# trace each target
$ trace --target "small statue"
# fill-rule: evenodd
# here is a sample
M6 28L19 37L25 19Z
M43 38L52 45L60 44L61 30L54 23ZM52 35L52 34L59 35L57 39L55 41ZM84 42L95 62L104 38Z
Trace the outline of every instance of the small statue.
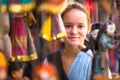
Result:
M98 51L96 56L95 69L94 78L93 76L94 80L99 80L97 79L101 77L102 79L100 80L105 79L111 79L112 78L111 73L109 69L109 59L108 55L109 57L108 50L109 49L113 49L113 46L111 42L113 36L115 31L115 25L112 21L108 20L110 21L106 21L100 30L98 34L97 40L98 42Z
M89 46L91 50L92 50L94 55L96 54L96 52L98 49L97 39L98 33L102 25L102 24L98 22L99 23L96 23L92 24L91 32L90 33Z

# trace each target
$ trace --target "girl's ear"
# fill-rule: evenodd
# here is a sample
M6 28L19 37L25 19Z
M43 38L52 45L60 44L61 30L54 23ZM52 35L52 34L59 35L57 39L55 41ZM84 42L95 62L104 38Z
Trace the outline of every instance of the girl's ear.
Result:
M87 34L89 34L91 30L92 24L90 24L89 23L88 28Z

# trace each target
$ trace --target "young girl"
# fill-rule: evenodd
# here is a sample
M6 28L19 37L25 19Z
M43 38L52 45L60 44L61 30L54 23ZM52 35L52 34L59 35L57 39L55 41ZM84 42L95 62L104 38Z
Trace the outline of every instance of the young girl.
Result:
M87 48L84 44L84 42L86 38L87 32L88 34L91 28L90 23L90 21L89 14L86 8L86 7L79 3L75 2L71 3L70 3L63 12L62 14L62 18L67 35L68 36L64 38L65 46L62 50L49 55L48 56L46 60L49 62L53 63L57 68L58 74L59 76L59 80L90 80L91 76L91 71L92 59L93 55L91 50Z

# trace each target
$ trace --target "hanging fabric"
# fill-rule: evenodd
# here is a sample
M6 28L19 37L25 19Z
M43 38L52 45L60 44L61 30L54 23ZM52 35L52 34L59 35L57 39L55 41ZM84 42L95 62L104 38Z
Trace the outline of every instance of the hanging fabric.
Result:
M38 12L46 12L44 13L48 14L46 19L44 20L39 36L40 34L40 37L49 42L53 40L54 40L65 37L67 36L65 30L62 20L59 13L60 13L65 6L65 0L44 0L43 3L38 6L37 9Z
M54 15L53 13L51 17L52 17L52 25L53 31L53 35L52 39L54 40L62 38L66 36L67 36L66 33L65 28L64 30L64 25L62 21L62 19L59 13L57 14Z
M17 15L13 16L11 23L11 31L10 35L12 46L12 56L11 61L28 61L37 59L37 53L35 47L33 43L33 41L30 30L29 29L27 24L26 26L24 19L23 21L23 16L21 15Z

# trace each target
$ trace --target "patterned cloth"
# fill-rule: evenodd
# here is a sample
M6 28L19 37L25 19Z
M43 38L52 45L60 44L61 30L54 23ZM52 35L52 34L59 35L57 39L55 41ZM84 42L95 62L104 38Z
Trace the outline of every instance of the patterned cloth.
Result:
M25 23L22 17L13 17L11 25L11 31L10 35L12 44L12 61L20 60L21 61L27 61L37 59L37 55L35 47L33 41L30 30L29 29L27 25L25 25Z

